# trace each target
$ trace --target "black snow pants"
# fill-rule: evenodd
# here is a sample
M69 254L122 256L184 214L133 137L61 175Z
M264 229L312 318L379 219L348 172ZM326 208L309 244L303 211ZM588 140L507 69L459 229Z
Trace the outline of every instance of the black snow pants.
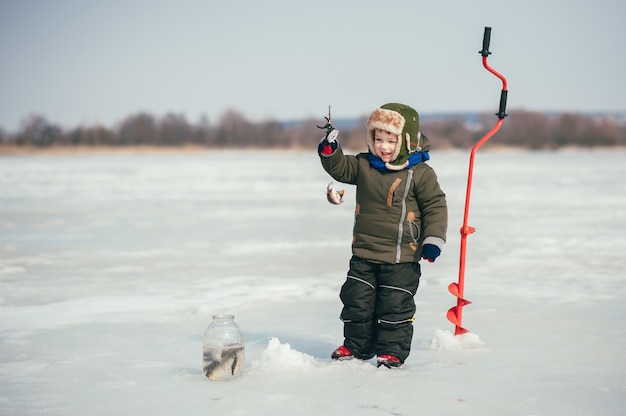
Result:
M344 305L340 317L344 324L344 344L357 358L368 359L376 355L390 354L395 356L404 362L409 355L413 333L413 322L416 309L414 299L418 287L421 274L419 263L378 264L353 256L350 261L350 267L346 281L341 288L340 297Z

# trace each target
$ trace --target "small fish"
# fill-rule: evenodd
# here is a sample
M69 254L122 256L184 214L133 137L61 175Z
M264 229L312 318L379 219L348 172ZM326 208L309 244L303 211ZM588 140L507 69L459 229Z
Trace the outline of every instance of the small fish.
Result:
M338 205L343 203L344 201L343 200L344 190L335 191L333 182L330 182L327 187L327 200L332 204Z
M229 379L234 376L235 376L243 370L244 352L243 347L237 348L226 348L221 351L216 352L219 356L219 358L215 359L214 354L208 351L204 353L204 358L203 371L206 377L212 380L218 380Z

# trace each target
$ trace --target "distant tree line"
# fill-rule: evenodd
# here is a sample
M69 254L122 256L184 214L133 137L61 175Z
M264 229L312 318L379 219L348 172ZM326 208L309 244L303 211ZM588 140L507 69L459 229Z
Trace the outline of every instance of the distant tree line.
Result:
M210 148L313 148L324 133L316 128L316 124L323 124L324 119L311 119L296 123L283 123L273 120L257 122L249 121L238 111L230 110L225 112L216 124L211 124L205 116L196 123L189 122L184 115L172 114L158 117L145 113L131 115L112 128L99 125L79 127L67 130L49 122L42 115L33 115L26 118L15 135L0 131L0 145L48 147L73 146L172 146L195 145ZM626 123L613 117L588 115L579 113L547 114L522 110L510 112L496 136L486 145L495 146L514 146L535 149L554 149L567 146L596 147L626 146ZM422 121L421 131L429 137L433 148L469 148L494 126L497 120L494 114L481 114L472 121L460 116L427 117ZM365 130L366 116L341 129L340 140L344 147L356 150L365 149Z

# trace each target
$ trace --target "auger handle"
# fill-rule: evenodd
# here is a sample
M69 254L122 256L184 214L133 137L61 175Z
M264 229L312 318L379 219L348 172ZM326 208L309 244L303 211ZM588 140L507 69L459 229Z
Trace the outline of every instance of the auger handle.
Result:
M506 111L506 107L508 92L508 90L501 90L501 95L500 99L499 110L496 114L500 120L507 116Z
M478 52L481 54L483 62L484 67L489 71L495 75L503 81L503 85L500 98L499 109L498 113L495 114L499 119L503 119L507 116L506 112L506 108L508 93L508 88L506 80L504 77L488 65L487 60L488 56L492 53L489 50L491 34L491 27L485 27L484 30L482 50Z
M489 48L491 35L491 27L485 27L484 29L483 42L482 50L478 52L484 57L487 57L492 52L489 52Z

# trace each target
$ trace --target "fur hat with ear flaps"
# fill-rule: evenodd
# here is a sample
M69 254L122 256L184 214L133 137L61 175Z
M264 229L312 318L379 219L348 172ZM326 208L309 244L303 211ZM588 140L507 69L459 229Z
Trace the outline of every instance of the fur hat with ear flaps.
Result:
M409 158L411 154L418 152L428 152L430 144L426 136L422 135L419 130L419 116L416 110L407 105L396 103L388 103L373 111L371 114L367 123L367 142L370 153L374 153L374 137L376 129L387 131L398 136L398 143L392 157L392 161L385 164L386 168L390 170L402 170L409 165Z

